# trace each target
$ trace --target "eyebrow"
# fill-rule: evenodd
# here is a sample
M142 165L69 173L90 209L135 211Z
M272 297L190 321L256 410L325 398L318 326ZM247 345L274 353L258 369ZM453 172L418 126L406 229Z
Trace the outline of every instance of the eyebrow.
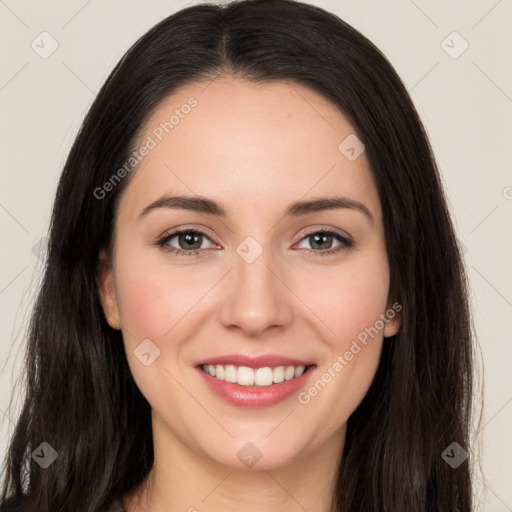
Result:
M193 196L179 195L173 196L165 195L146 206L137 217L137 221L153 210L162 208L173 209L190 210L222 218L227 216L227 209L223 204L202 196ZM361 212L373 223L374 217L368 208L361 202L342 196L335 196L319 198L310 200L298 201L291 204L285 212L284 217L299 217L308 214L336 209L349 209Z

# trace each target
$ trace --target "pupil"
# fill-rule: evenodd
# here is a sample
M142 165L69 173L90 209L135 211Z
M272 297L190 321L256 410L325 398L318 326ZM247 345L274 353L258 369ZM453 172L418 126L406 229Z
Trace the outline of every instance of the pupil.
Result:
M326 243L326 239L329 239L333 237L331 235L320 233L322 234L319 234L313 235L314 242L312 245L312 246L317 245L321 245L322 243ZM317 239L320 239L320 242L317 242ZM323 248L321 247L316 247L319 248Z
M184 245L190 244L194 244L194 240L196 241L195 243L197 244L197 239L201 236L198 234L189 232L185 234L181 235L180 240L183 244ZM196 247L192 247L192 249L196 249L200 248L200 244Z

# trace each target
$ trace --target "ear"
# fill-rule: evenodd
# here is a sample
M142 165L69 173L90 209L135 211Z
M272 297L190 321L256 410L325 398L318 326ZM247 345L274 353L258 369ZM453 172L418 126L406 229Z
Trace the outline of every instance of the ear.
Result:
M111 262L105 250L99 252L98 261L97 274L98 290L99 296L107 322L114 329L120 329L121 325L118 305L116 296Z
M389 337L393 336L398 333L402 323L402 311L403 307L401 303L397 301L393 300L392 295L388 302L387 308L385 313L386 319L384 330L384 337Z

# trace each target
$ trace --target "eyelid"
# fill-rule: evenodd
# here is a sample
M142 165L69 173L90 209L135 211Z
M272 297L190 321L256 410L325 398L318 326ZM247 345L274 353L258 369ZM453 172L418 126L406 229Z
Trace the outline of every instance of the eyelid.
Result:
M303 233L302 234L299 240L299 242L303 240L306 237L313 234L325 232L326 233L334 233L345 239L350 242L354 243L353 237L343 230L338 228L330 227L315 227Z
M161 240L166 237L170 236L174 236L183 232L187 232L189 231L196 232L208 237L212 242L215 237L209 229L203 226L196 227L191 225L183 225L185 226L180 226L166 230L163 233L156 237L157 240Z
M209 238L211 242L220 245L213 240L215 237L210 234L210 230L204 226L196 227L189 225L184 225L164 231L161 235L157 237L157 242L165 238L172 237L185 231L190 231L199 233ZM321 232L331 232L337 234L348 242L355 243L351 235L341 229L332 227L313 227L302 233L294 246L301 242L307 236Z

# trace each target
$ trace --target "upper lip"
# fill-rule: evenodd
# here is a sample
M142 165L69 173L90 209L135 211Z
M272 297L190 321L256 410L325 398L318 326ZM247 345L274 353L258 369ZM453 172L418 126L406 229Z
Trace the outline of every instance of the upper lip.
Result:
M196 366L209 365L229 365L250 367L254 369L266 367L291 366L308 366L315 363L288 357L277 355L269 355L251 356L239 354L228 354L230 355L217 356L199 361Z

